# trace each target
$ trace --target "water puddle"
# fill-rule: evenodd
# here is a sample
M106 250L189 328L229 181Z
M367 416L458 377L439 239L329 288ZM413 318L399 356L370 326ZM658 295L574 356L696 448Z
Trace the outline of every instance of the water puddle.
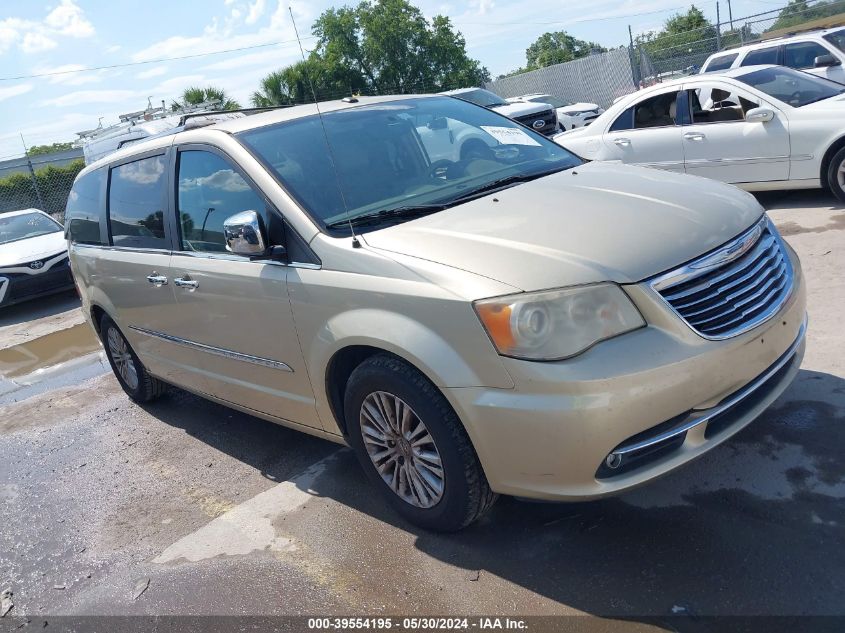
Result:
M101 349L100 343L90 326L86 322L36 338L29 341L0 351L0 378L11 379L31 374L36 371L71 361Z

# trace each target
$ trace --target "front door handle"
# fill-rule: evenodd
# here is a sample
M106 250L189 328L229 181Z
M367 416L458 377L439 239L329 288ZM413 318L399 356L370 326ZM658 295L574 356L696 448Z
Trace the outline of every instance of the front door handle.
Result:
M623 147L629 147L631 143L629 139L627 138L616 138L612 141L618 146Z
M190 290L195 290L198 286L198 281L190 279L190 277L186 275L185 277L181 277L174 279L174 283L177 287L186 288Z
M692 141L701 141L705 139L705 135L701 133L695 132L688 132L683 135L684 139Z
M168 279L166 276L157 274L155 271L151 274L146 277L147 281L157 287L167 285Z

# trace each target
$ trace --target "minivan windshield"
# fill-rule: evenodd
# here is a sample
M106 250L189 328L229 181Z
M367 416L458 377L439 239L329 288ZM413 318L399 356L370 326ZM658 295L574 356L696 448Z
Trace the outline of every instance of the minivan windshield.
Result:
M753 87L776 99L795 107L800 107L845 93L845 86L829 80L785 67L769 67L742 75L736 75L736 79Z
M32 238L51 233L62 231L62 227L52 219L40 213L27 213L7 216L0 214L0 245L24 239Z
M825 35L823 38L838 48L840 51L845 52L845 28Z
M349 231L344 223L356 219L370 227L389 222L398 222L445 209L483 194L579 165L582 160L542 136L492 111L447 96L386 101L329 112L320 117L313 115L239 133L237 137L254 154L323 229Z

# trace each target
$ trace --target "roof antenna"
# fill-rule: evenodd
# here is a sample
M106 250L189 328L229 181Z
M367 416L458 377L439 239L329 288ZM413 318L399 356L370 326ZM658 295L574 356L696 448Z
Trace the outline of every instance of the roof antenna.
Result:
M291 6L289 5L289 11L292 23L304 64L303 68L305 72L315 105L327 146L330 159L346 215L352 237L352 244L353 248L361 248L361 244L354 232L353 225L349 216L349 209L346 201L328 134L320 110L313 83L307 68L306 58L304 54L304 50L299 36Z

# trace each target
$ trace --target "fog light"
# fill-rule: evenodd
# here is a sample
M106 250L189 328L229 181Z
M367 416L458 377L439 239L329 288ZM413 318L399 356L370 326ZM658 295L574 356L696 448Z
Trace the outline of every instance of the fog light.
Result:
M620 467L622 463L623 455L615 453L612 453L607 456L606 460L606 466L611 469L616 469Z

